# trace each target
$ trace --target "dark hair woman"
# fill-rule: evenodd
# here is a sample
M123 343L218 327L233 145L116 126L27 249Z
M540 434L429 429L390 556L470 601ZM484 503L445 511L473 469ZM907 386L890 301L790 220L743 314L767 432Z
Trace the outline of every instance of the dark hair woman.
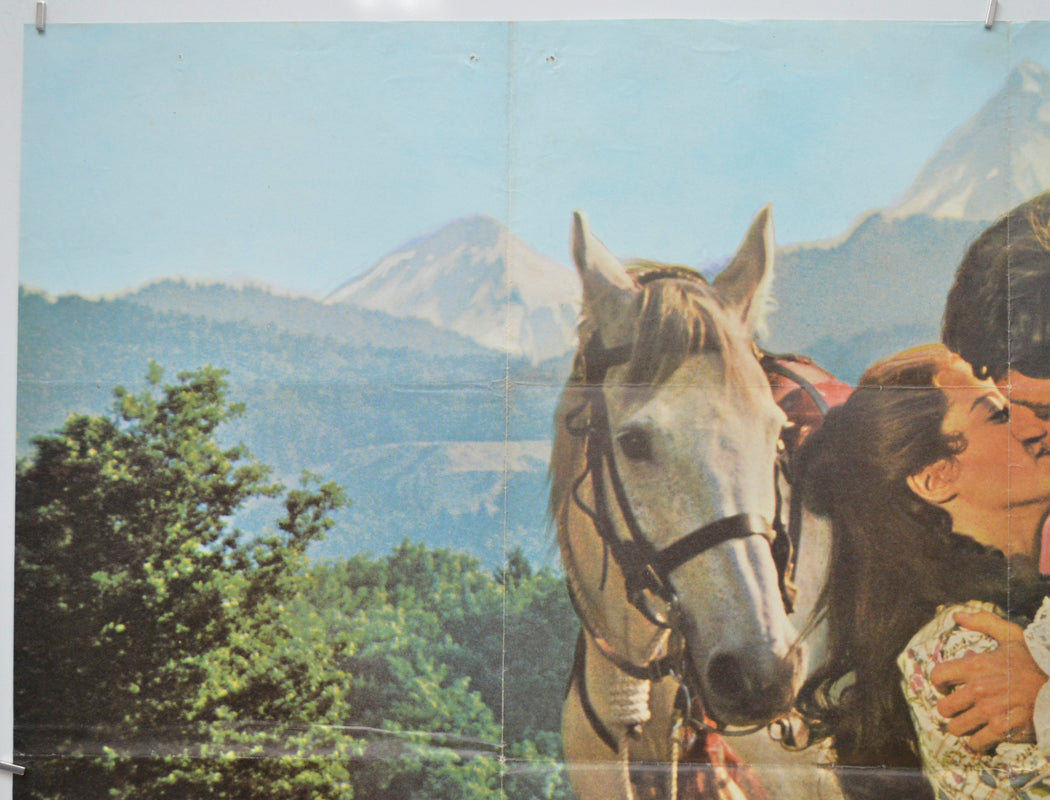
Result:
M847 402L830 413L823 427L808 440L800 456L807 504L832 522L832 548L828 580L817 609L828 625L828 658L804 686L799 705L815 736L829 738L844 791L853 798L932 797L919 772L920 765L941 798L1023 797L992 764L943 731L934 709L936 698L927 676L935 661L982 637L953 625L951 607L975 601L992 604L1005 613L1028 612L1038 599L1034 565L1039 524L1050 502L1050 478L1036 470L1032 454L1011 434L1006 402L990 380L976 380L968 364L938 344L895 355L870 367Z

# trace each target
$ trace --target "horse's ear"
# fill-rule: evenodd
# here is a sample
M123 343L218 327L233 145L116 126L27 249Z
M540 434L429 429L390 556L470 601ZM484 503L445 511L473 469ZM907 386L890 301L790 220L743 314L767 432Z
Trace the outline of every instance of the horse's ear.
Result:
M629 334L624 328L625 320L630 319L629 308L639 291L638 286L626 271L625 267L591 231L588 221L582 212L576 211L574 215L571 246L575 264L583 285L583 308L585 317L595 323L602 332L606 346L621 345Z
M767 205L757 214L737 252L730 263L714 280L714 285L731 309L735 310L751 332L764 332L766 315L771 305L770 292L772 283L775 242L771 205Z

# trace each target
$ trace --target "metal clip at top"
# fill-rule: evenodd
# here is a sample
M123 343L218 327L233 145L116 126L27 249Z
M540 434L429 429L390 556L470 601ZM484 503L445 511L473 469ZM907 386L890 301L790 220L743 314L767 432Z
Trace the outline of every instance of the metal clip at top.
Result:
M37 0L36 5L35 26L37 31L41 33L45 32L46 22L46 4L45 0Z
M997 0L990 0L988 11L985 22L986 29L990 29L993 27L997 11Z

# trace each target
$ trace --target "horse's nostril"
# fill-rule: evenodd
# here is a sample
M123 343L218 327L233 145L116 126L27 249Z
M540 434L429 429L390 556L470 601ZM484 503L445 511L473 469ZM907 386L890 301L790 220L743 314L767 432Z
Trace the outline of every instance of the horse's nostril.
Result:
M775 661L757 659L745 651L716 653L709 661L706 673L706 687L711 693L704 698L710 702L710 711L713 716L731 724L751 724L770 720L787 710L793 698L795 674L798 666L797 652Z
M732 654L724 653L713 656L708 665L708 684L714 693L723 698L730 699L738 697L746 692L747 686L739 660Z

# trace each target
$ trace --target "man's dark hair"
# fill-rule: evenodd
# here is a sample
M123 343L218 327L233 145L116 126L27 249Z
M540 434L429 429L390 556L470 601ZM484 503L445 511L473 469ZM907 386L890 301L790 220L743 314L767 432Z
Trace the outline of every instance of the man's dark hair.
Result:
M970 246L958 270L947 300L942 329L942 340L952 350L969 362L978 376L1002 380L1011 369L1036 379L1050 378L1050 195L1048 191L1013 209L989 228Z

